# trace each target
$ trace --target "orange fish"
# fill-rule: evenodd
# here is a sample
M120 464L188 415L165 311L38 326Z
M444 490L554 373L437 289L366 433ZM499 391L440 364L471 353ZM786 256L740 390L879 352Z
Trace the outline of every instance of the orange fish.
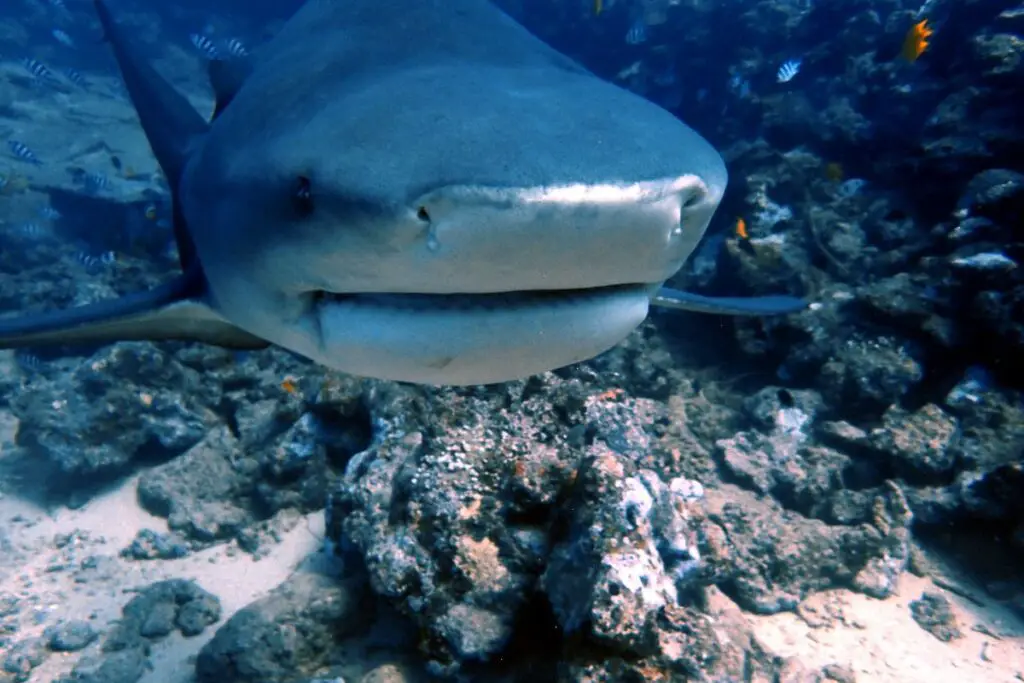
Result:
M929 46L928 39L932 36L934 32L928 25L928 20L924 19L918 23L913 25L907 32L905 36L901 51L901 56L907 61L913 63L924 53Z
M601 393L596 396L597 400L604 401L610 401L618 398L624 394L624 390L618 388L614 388Z
M735 228L735 232L736 236L742 240L748 239L749 237L745 220L740 216L736 221Z
M296 395L300 392L297 384L297 380L291 376L287 376L281 383L281 388L288 393L292 395Z

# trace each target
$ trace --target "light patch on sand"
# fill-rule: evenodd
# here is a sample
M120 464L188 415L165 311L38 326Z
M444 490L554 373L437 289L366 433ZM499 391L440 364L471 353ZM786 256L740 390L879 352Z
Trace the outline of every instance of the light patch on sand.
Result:
M748 617L759 640L781 656L795 656L809 668L837 664L853 671L858 682L882 683L1020 683L1024 665L1024 624L1010 612L977 590L982 605L975 604L936 586L930 579L904 574L899 581L897 595L887 600L878 600L846 590L833 590L817 594L804 602L802 608L810 608L803 617L793 613ZM947 643L942 642L926 631L912 619L909 603L920 598L924 591L943 594L950 601L964 637ZM997 635L987 635L974 627Z
M258 561L231 544L214 547L178 560L131 561L118 557L119 551L130 544L139 530L147 528L166 533L166 522L143 511L136 501L136 477L76 510L60 509L48 515L11 495L0 498L0 513L10 550L0 564L0 594L9 593L22 597L23 622L17 640L40 634L46 627L62 620L80 619L92 621L100 632L120 616L121 609L133 596L132 590L166 578L191 578L222 601L223 619L198 637L184 639L177 633L155 644L151 658L153 669L142 679L142 683L187 683L193 680L191 659L226 619L285 580L305 559L321 550L325 521L322 512L297 519L276 544ZM69 671L80 654L54 654L34 672L33 680L45 681ZM111 558L108 571L84 583L76 583L76 565L91 555ZM63 549L55 548L54 536L73 533L79 535ZM64 569L50 570L66 562L69 556L73 558ZM96 643L83 652L94 651ZM33 616L41 616L38 625Z

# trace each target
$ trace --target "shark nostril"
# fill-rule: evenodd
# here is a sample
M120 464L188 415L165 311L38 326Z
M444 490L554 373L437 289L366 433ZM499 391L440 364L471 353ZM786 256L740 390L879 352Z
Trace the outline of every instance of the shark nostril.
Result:
M693 208L702 202L706 195L706 191L702 188L693 188L685 198L682 204L682 209L689 209Z
M693 227L695 219L699 220L700 208L705 205L709 195L707 187L700 181L684 188L681 193L681 199L678 211L678 221L671 233L672 237L681 237Z

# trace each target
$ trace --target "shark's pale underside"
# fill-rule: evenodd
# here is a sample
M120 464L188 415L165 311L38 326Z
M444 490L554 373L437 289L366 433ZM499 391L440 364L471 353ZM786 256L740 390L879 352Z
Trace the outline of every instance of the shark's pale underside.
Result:
M694 250L721 199L728 177L721 157L700 135L654 104L594 76L542 42L486 0L309 0L252 61L212 62L211 79L218 98L213 122L208 122L138 55L102 0L94 3L152 149L171 186L182 274L160 288L82 307L0 319L0 347L157 339L195 340L241 349L277 344L322 364L358 375L431 384L482 384L519 378L592 357L614 346L644 320L652 304L708 312L757 315L798 311L804 303L793 298L714 299L661 288Z

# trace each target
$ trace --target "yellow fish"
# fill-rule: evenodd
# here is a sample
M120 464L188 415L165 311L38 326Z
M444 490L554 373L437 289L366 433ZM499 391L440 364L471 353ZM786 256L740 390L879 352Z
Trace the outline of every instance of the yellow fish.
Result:
M749 237L745 220L740 216L736 221L735 228L735 232L738 238L742 240L748 239Z
M932 36L934 32L928 25L928 20L925 19L920 22L912 26L907 32L905 36L901 51L901 56L907 61L913 63L924 53L929 46L928 39Z

